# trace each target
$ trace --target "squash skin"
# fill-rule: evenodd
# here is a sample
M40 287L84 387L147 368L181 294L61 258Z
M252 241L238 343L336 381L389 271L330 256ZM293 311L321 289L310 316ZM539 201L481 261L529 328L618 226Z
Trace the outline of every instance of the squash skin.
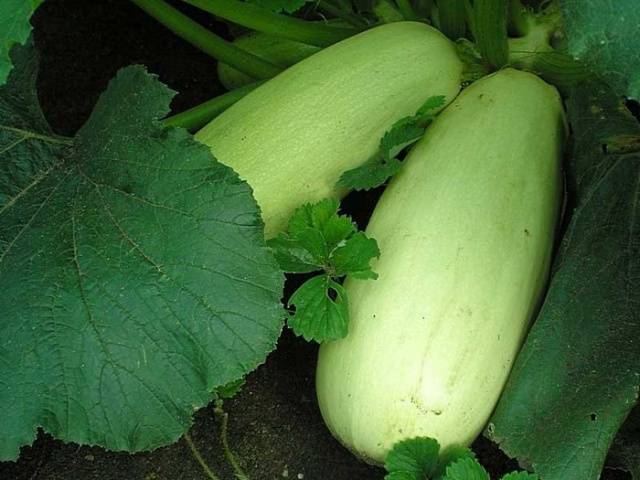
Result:
M335 437L366 462L381 464L394 442L417 435L436 438L444 449L453 445L469 445L484 428L497 402L546 285L562 192L561 156L566 133L563 105L557 91L534 75L506 68L471 85L440 115L410 153L401 172L391 182L376 206L366 233L377 240L382 254L372 268L380 275L376 281L345 280L350 303L350 331L345 339L320 345L316 379L318 401L324 420Z
M338 198L347 192L334 186L342 173L363 163L376 152L381 136L401 117L413 114L430 95L444 95L449 102L455 97L460 89L462 66L453 43L432 27L416 22L399 22L373 28L326 48L294 65L253 91L196 133L196 139L210 147L214 155L220 162L233 168L253 188L255 197L262 210L266 239L274 236L284 228L292 212L300 205L329 197Z

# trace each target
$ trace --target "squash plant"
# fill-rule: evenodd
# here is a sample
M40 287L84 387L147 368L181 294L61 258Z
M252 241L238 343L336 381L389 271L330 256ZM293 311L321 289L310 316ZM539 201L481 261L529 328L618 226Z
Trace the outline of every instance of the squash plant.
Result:
M369 461L383 462L395 443L416 435L434 436L447 449L469 443L482 429L508 454L544 479L597 479L609 450L620 466L638 475L636 455L620 455L621 438L637 452L637 439L615 436L639 397L640 377L638 198L640 179L640 129L622 101L640 97L639 14L632 0L580 2L572 0L522 3L516 0L279 1L183 0L233 24L232 33L268 36L275 48L253 49L221 38L196 23L173 4L158 0L131 0L177 34L244 76L237 89L192 109L165 119L172 93L141 67L127 67L112 80L87 122L72 139L54 135L41 114L36 95L37 55L29 39L29 16L43 1L7 0L0 8L0 403L5 413L0 432L0 460L14 459L40 427L61 439L133 452L171 444L187 430L195 410L224 395L225 387L255 369L274 347L285 318L296 334L322 343L318 380L320 406L330 429L347 446ZM356 231L350 219L338 214L338 200L348 191L388 185L365 233ZM283 272L322 272L307 282L282 306ZM563 202L559 196L559 154L563 137L563 109L554 85L565 98L570 136L566 149ZM450 479L486 478L464 458L438 474ZM436 473L396 469L388 478L424 478ZM424 463L429 448L419 445L415 460ZM563 219L556 233L553 227L562 205ZM398 409L402 399L418 405ZM469 321L462 315L473 302ZM529 478L524 471L508 478Z

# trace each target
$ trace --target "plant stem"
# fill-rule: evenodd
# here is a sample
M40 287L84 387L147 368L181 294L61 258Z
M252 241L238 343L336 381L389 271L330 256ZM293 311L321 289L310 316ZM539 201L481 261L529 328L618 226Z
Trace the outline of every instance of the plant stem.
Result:
M232 105L264 82L256 82L244 86L221 95L201 104L180 113L164 119L162 122L165 127L181 127L191 130L200 128L216 117Z
M522 4L521 0L510 0L508 18L508 25L509 33L513 36L525 36L529 31L530 23L528 19L528 13L526 7Z
M194 457L200 465L210 480L221 480L210 468L204 460L192 439L188 433L184 433L184 438L192 453Z
M294 17L274 13L266 9L250 3L236 0L182 0L185 2L226 20L261 32L288 39L322 47L330 45L357 33L358 29L330 26L325 24L308 22Z
M214 410L216 416L221 420L221 426L220 439L222 444L225 457L234 470L236 477L240 480L250 480L246 473L242 469L230 448L227 435L228 429L228 421L229 415L223 410L221 401L217 401Z
M474 30L476 42L483 57L491 66L497 69L503 67L508 61L507 22L508 7L507 0L476 0L473 7L474 11Z
M217 36L162 0L130 0L135 4L166 27L201 50L217 59L254 78L261 79L271 78L279 73L282 69L275 65L245 51Z
M340 19L341 19L357 28L366 28L366 23L358 17L349 12L348 12L326 0L320 0L317 5L318 9Z
M439 20L440 30L452 40L456 40L465 36L466 30L466 14L464 0L447 0L439 4Z
M416 20L417 16L410 1L411 0L395 0L401 13L406 20Z

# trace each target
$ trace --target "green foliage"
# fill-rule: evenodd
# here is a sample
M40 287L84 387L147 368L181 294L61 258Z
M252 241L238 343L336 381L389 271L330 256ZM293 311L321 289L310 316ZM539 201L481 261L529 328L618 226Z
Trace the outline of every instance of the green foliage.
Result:
M464 447L453 446L440 453L440 445L435 439L424 437L416 437L397 442L388 454L385 463L386 475L384 480L490 480L489 476L485 469L479 464L472 451ZM523 472L514 472L504 476L501 480L538 480L538 476Z
M554 274L544 305L517 360L488 432L508 455L526 460L544 480L594 480L599 478L607 451L618 429L637 400L640 381L640 352L637 341L640 336L640 318L637 313L640 296L640 239L639 232L640 152L632 147L640 137L640 126L608 88L598 84L587 84L576 90L569 100L569 114L575 136L573 155L568 167L568 184L576 205L555 262Z
M12 47L16 44L25 44L30 34L32 28L29 20L34 11L42 4L44 0L2 0L0 3L0 86L4 84L12 67L10 55Z
M3 412L0 460L15 459L21 446L31 442L39 426L62 440L102 446L112 450L141 451L172 443L189 428L194 410L210 402L216 388L238 379L264 361L280 333L283 313L280 301L284 277L263 241L263 226L249 187L230 169L214 161L208 149L195 141L185 130L163 128L158 120L167 113L173 93L138 65L121 70L98 101L91 116L73 140L56 137L45 122L35 94L36 60L32 48L14 48L15 68L0 92L0 336L3 340L0 352L0 407Z
M637 29L640 24L640 10L637 0L591 0L587 2L580 0L560 0L567 34L569 53L586 63L593 72L597 72L613 89L617 95L625 95L636 100L640 100L640 36Z
M367 237L363 232L358 232L356 226L349 217L338 214L339 204L338 200L328 199L314 204L306 204L296 210L291 217L286 231L268 242L282 270L292 273L307 273L323 270L322 274L307 281L294 293L289 301L289 307L295 307L295 312L290 315L288 323L295 333L309 341L313 340L320 342L342 338L348 333L348 300L346 292L336 280L348 274L357 279L374 279L378 276L371 270L370 261L380 254L376 241Z
M397 157L404 149L418 141L423 135L429 124L434 120L438 110L445 106L445 96L433 96L428 98L413 116L404 117L396 122L381 138L378 152L370 159L359 167L344 172L338 182L337 186L358 190L368 190L381 185L400 170L402 163Z

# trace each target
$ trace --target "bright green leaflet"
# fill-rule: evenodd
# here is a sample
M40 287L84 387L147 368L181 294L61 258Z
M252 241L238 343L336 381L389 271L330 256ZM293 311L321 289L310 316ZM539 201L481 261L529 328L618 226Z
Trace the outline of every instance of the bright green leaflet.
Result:
M277 13L285 12L288 13L293 13L300 9L308 0L247 0L248 2L265 8Z
M513 472L503 476L501 480L539 480L539 476L525 472Z
M174 442L191 425L193 412L213 399L214 389L238 379L264 361L280 334L284 313L280 304L284 277L263 241L263 226L248 186L230 169L214 161L207 148L195 142L185 130L163 128L158 120L167 114L173 93L139 66L122 69L99 100L91 116L73 140L53 137L37 104L35 92L35 54L31 48L14 49L15 68L6 85L0 88L0 357L0 409L4 413L0 428L0 460L16 459L20 446L31 443L39 425L59 439L127 451L147 450Z
M298 336L302 336L308 341L314 340L320 342L343 338L348 333L348 300L346 290L335 280L347 275L357 279L375 279L378 275L371 270L370 261L381 254L376 241L357 231L357 227L348 216L338 214L340 202L331 198L312 204L306 204L300 207L292 214L286 231L268 241L280 266L285 271L291 273L310 273L322 270L321 274L306 281L290 298L288 306L295 306L295 312L289 316L288 324Z
M640 152L624 145L632 146L640 137L640 126L607 87L592 84L582 86L569 100L569 113L575 136L575 147L568 168L568 184L576 203L554 267L554 273L544 305L518 357L510 378L487 432L507 454L529 464L544 480L594 480L599 478L607 452L618 429L637 400L640 381L640 317L637 312L640 300Z
M462 458L446 467L446 472L443 480L491 480L485 469L475 460L471 458Z
M319 342L335 340L345 337L348 331L348 302L347 295L343 287L326 275L319 275L308 280L294 292L289 301L289 306L295 306L295 313L289 317L288 323L296 335L301 336L306 340Z
M12 68L10 53L12 46L16 44L24 44L27 40L30 34L32 28L29 20L34 11L42 4L44 0L2 0L0 3L0 86L6 82L8 75Z
M617 94L626 95L637 100L640 99L640 37L638 30L640 23L640 10L637 0L560 0L568 36L569 52L586 63L593 71L601 75L612 87Z
M435 118L438 112L445 104L445 96L433 96L428 98L418 110L415 115L402 118L393 124L391 128L381 138L378 151L362 165L343 173L336 186L359 190L368 190L381 185L400 170L402 163L397 157L401 151L418 141L424 134L427 127Z
M421 480L430 478L436 472L438 465L438 455L440 447L437 441L433 439L421 437L417 437L401 441L395 444L385 459L385 468L389 473L384 480L395 480L397 476L401 479L403 475L412 480Z

